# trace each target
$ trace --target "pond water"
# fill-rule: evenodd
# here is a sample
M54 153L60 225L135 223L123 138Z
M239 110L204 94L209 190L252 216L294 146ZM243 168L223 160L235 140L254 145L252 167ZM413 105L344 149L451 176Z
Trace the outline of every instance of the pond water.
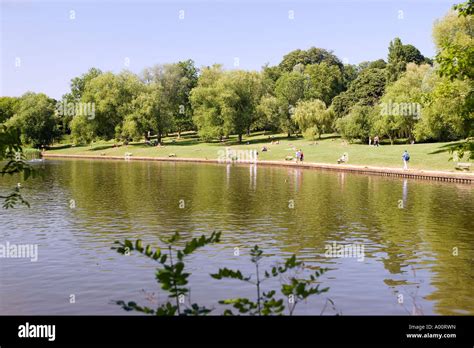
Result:
M472 185L411 180L316 170L245 165L170 163L130 161L49 160L37 166L44 168L44 176L22 183L24 194L32 206L0 211L0 245L38 245L37 262L24 258L0 258L0 314L126 314L113 300L124 300L154 307L166 298L154 279L155 263L139 255L124 256L111 249L115 240L142 238L147 244L162 245L160 238L179 231L185 239L214 231L222 231L222 241L198 251L186 260L190 273L191 301L214 308L213 314L223 313L218 300L236 297L255 297L254 286L234 280L217 280L208 276L220 267L238 269L255 277L255 269L250 261L249 250L257 243L265 252L262 268L270 267L280 260L295 254L309 267L329 269L319 280L329 291L297 306L296 314L397 314L474 314L474 219L474 199ZM326 254L327 245L354 245L363 248L363 254L342 256ZM1 178L0 192L5 193L20 179ZM264 290L280 286L281 278L264 283ZM335 308L325 305L328 298L334 302Z

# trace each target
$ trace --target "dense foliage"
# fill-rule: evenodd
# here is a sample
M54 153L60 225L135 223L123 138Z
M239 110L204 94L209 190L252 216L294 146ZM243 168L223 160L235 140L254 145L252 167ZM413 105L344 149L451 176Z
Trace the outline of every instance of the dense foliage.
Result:
M265 65L261 71L225 70L219 65L197 68L192 60L148 67L140 74L124 71L116 74L93 68L81 76L72 79L70 92L64 95L60 101L56 101L43 94L27 93L20 98L0 97L0 121L11 127L20 128L22 141L36 147L47 146L68 134L76 144L86 144L99 139L114 139L118 142L148 141L155 136L159 144L164 136L174 132L179 137L183 131L196 131L203 141L214 141L236 134L240 142L254 130L285 132L289 137L295 134L302 134L311 139L319 136L324 132L338 132L350 141L364 141L376 135L393 143L397 139L404 139L408 142L462 140L473 136L473 78L474 54L472 1L456 6L443 18L435 22L433 29L436 56L434 60L424 56L417 48L396 38L389 43L387 57L354 65L344 64L332 51L314 47L305 50L297 49L286 54L277 66Z

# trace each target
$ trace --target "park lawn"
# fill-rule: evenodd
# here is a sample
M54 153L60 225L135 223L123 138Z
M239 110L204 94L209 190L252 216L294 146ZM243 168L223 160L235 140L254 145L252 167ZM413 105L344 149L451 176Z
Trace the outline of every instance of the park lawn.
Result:
M114 141L94 143L90 146L73 146L66 144L53 146L47 151L54 154L108 156L124 156L128 151L132 156L161 157L167 157L172 154L182 158L194 158L217 159L219 155L219 150L224 150L228 146L236 150L259 150L259 160L284 160L286 156L295 156L295 149L302 149L305 162L328 163L334 164L343 153L347 153L349 157L349 164L399 168L403 165L401 157L404 150L407 149L411 157L409 167L418 169L433 170L455 171L455 164L448 159L452 156L447 149L455 143L429 143L409 145L405 144L392 145L386 144L376 147L365 144L351 144L335 135L326 135L320 140L312 141L298 137L288 138L283 134L274 134L272 139L260 132L244 138L242 144L238 144L236 137L231 137L224 143L217 142L207 143L200 141L195 134L187 134L178 139L174 137L164 138L164 146L160 147L146 145L142 143L132 143L126 146L114 147ZM279 144L271 144L271 140L279 140ZM267 147L268 151L261 152L263 146Z

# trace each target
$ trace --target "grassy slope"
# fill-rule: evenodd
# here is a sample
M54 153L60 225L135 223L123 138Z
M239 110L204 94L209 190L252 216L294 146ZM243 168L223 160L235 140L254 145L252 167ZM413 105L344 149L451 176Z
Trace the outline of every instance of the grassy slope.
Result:
M287 139L283 134L273 136L281 142L277 145L270 144L271 140L265 135L259 133L244 138L243 144L238 144L235 138L231 138L227 143L208 143L200 142L194 134L186 135L172 144L173 138L164 138L165 147L155 147L147 146L142 143L134 143L129 145L113 148L114 141L95 143L91 146L72 147L68 145L57 146L48 151L52 153L92 155L105 155L122 156L127 152L131 152L133 156L166 157L173 152L177 157L217 159L219 150L224 150L226 146L230 146L234 149L257 149L259 153L259 160L284 160L287 155L294 155L293 147L304 150L305 162L335 163L344 152L348 152L350 164L400 168L402 164L401 155L406 148L411 155L410 168L454 171L454 162L448 161L450 154L446 150L451 143L437 143L406 145L394 145L384 144L379 147L357 144L349 144L338 137L327 135L321 140L313 142L300 138ZM269 152L260 152L263 146L268 148Z

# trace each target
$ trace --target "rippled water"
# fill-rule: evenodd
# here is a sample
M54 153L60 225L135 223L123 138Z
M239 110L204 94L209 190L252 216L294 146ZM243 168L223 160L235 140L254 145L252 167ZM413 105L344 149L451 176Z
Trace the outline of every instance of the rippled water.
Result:
M337 312L344 314L474 314L474 249L474 203L472 185L441 183L303 169L247 166L121 161L60 160L47 162L43 165L45 175L23 183L24 192L31 205L30 209L22 207L11 210L0 210L0 243L23 244L38 244L39 256L37 263L26 259L0 258L0 314L124 314L123 310L111 301L120 299L150 305L165 300L154 279L154 264L140 256L123 256L110 249L114 241L129 238L142 238L146 242L161 246L159 238L177 231L188 237L219 230L224 234L221 243L204 248L188 259L192 301L215 308L214 314L222 313L217 300L240 296L254 296L254 288L243 283L213 279L208 275L221 267L237 268L248 274L255 273L247 253L257 243L266 253L264 267L295 253L309 265L330 268L321 278L323 285L331 287L328 292L300 305L297 314L320 314L328 297L334 301ZM325 246L333 242L342 244L361 243L364 247L365 259L325 257ZM0 190L3 194L17 182L17 178L1 178ZM335 314L333 308L326 308L323 314ZM75 294L76 303L70 304L70 294ZM239 256L233 255L236 247L241 251ZM278 281L264 286L278 286Z

